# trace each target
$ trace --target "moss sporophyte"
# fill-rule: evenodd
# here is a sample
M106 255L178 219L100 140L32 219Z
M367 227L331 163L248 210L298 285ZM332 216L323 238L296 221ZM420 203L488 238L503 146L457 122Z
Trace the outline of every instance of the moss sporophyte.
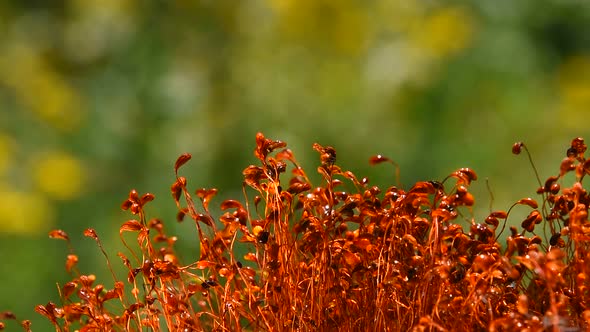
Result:
M590 329L590 223L588 219L589 196L582 182L590 172L590 160L584 157L586 146L580 137L573 140L556 174L539 183L538 199L522 198L507 210L492 211L482 222L462 218L462 212L476 202L468 187L478 177L472 169L462 167L443 180L418 182L407 190L399 186L399 167L390 159L380 155L370 158L370 164L392 163L396 170L396 185L381 189L337 166L336 149L316 144L312 146L320 155L320 184L313 184L284 142L269 139L259 132L254 153L260 163L244 168L243 201L229 199L220 203L220 216L214 216L209 207L217 193L216 189L188 189L187 181L178 171L192 158L188 153L180 156L173 167L176 177L170 191L178 209L177 222L192 221L200 246L199 257L193 262L181 262L175 251L176 237L165 232L166 221L146 216L144 208L155 196L132 190L121 206L134 217L120 225L119 234L128 252L117 254L127 271L127 278L117 277L97 233L89 228L83 234L94 240L104 255L113 279L100 284L94 275L81 273L77 268L78 257L70 246L65 268L73 279L60 286L60 302L36 306L36 311L51 321L57 331L465 331L581 331ZM508 226L508 233L501 237L508 224L518 224L518 220L508 220L515 205L531 210L518 227ZM63 230L53 230L49 237L71 242ZM125 233L137 234L137 244L132 246L125 242ZM516 143L511 151L516 154L528 151L523 143ZM0 316L4 321L17 319L9 311ZM564 177L573 172L574 182L568 186ZM30 322L22 321L23 330L30 331Z

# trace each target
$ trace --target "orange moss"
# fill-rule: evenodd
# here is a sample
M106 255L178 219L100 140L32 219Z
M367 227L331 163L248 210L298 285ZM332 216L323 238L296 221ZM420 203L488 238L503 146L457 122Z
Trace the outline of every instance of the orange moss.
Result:
M127 280L118 280L113 271L114 287L110 289L97 282L95 276L82 274L76 269L77 257L72 251L68 256L66 268L74 278L61 287L61 305L50 303L36 307L36 311L49 319L59 331L162 331L424 331L585 330L589 328L590 223L588 219L589 196L581 182L590 171L590 161L584 157L586 146L581 138L574 139L556 175L539 184L540 204L532 198L522 198L506 211L493 211L481 224L473 221L465 226L458 222L463 206L472 206L475 202L468 185L478 177L472 169L460 168L442 181L418 182L407 191L395 185L384 190L336 166L336 149L315 144L313 148L321 155L318 170L323 179L320 185L313 185L284 142L268 139L259 133L256 137L255 155L261 164L248 166L243 172L245 201L227 200L220 203L222 214L216 218L210 213L209 205L217 189L189 190L186 180L177 171L192 158L187 153L179 157L175 165L176 180L170 189L178 210L177 221L189 219L194 222L201 247L199 260L184 265L175 254L176 237L167 235L161 219L148 219L143 207L155 198L151 193L141 195L133 189L121 207L135 216L120 227L121 239L131 254L118 254L128 271ZM497 242L515 205L529 206L531 211L518 228L512 226L504 246ZM126 244L122 234L127 232L137 233L138 248ZM95 240L110 264L96 231L89 229L83 234ZM562 179L569 172L575 172L575 184L565 188ZM70 241L65 231L57 230L50 233L51 237ZM384 162L396 163L381 155L370 158L372 164ZM527 146L516 142L512 153L519 154ZM107 302L120 302L122 309L113 311ZM0 319L17 319L9 313L4 313ZM245 255L237 246L247 246ZM31 330L26 320L22 327Z

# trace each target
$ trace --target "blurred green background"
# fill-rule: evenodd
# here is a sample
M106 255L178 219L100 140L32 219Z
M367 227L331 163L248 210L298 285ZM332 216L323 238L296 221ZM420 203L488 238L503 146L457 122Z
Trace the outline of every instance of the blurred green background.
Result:
M169 190L173 177L173 164L179 153L190 152L194 159L182 170L192 188L218 187L221 197L241 197L242 169L255 161L253 154L255 132L286 141L309 173L315 173L319 155L310 148L313 142L336 147L339 165L385 188L394 183L392 167L369 167L367 158L379 152L399 162L405 188L420 180L441 179L459 167L472 167L481 178L473 187L477 206L472 215L482 221L492 201L484 183L487 178L494 196L493 209L504 209L520 198L533 195L538 185L525 157L510 154L512 142L526 141L543 178L555 173L573 136L590 138L588 120L590 104L590 3L582 0L463 1L347 0L163 1L111 0L2 0L0 10L0 311L11 310L21 319L32 319L35 331L51 330L50 324L33 311L35 305L59 300L56 284L69 280L64 268L66 244L46 237L49 230L59 227L70 234L83 273L95 273L107 288L113 287L103 259L93 240L82 237L82 230L93 226L101 237L115 266L121 265L115 253L120 249L118 225L132 217L119 208L131 188L157 195L147 212L166 221L170 233L180 234L179 246L186 262L197 257L196 235L192 223L175 224L175 209Z

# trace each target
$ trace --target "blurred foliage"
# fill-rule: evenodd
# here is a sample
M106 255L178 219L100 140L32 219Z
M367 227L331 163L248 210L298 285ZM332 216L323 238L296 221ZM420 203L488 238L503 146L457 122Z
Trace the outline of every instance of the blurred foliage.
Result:
M405 187L418 180L442 178L459 167L471 167L491 185L493 202L483 179L474 189L477 198L490 197L477 203L485 213L490 203L501 209L518 199L533 194L537 186L530 166L509 154L513 141L526 141L543 176L554 172L565 147L574 136L590 137L586 120L590 104L590 4L576 0L481 1L321 0L197 1L78 0L34 1L7 0L0 2L0 245L2 274L0 308L14 311L19 318L31 318L39 331L45 322L33 312L34 305L58 297L52 282L66 279L61 262L67 249L47 238L48 230L59 227L71 234L81 259L81 271L101 273L104 262L92 242L80 235L87 226L96 228L113 255L119 250L117 227L126 218L118 209L131 187L157 194L153 215L172 223L175 209L169 197L173 162L182 151L192 153L191 170L192 187L219 187L222 197L241 195L241 170L253 161L254 135L261 130L269 137L288 141L305 168L315 167L318 157L311 147L312 142L336 146L340 165L381 184L393 181L393 171L367 166L371 154L382 153L399 162ZM196 241L182 237L187 260L196 257ZM176 232L192 231L191 225L181 224Z

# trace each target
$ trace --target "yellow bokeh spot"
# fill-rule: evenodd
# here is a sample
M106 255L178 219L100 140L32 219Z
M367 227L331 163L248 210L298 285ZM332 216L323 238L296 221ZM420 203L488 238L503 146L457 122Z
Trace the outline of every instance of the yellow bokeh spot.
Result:
M586 117L590 108L590 56L586 55L581 55L568 58L558 69L556 80L559 99L557 107L565 126L572 128L581 129L587 128L587 123L584 121L575 121Z
M443 57L455 54L468 46L472 40L474 27L472 22L471 15L464 9L457 7L446 7L432 13L415 24L409 37L419 47L430 53L436 57Z
M280 12L284 12L290 9L294 1L290 0L268 0L267 2L270 7L274 10Z
M569 104L585 108L590 108L590 56L576 56L570 58L563 63L559 69L558 74L558 79L559 93L566 103Z
M63 75L53 69L34 47L24 44L17 44L9 48L0 60L0 81L12 88L19 101L31 111L55 128L68 131L77 128L82 118L82 99L77 90L64 79Z
M286 37L298 43L302 43L316 47L320 46L327 49L349 55L354 55L362 51L367 47L368 29L368 14L366 8L351 0L336 1L330 0L268 0L269 7L274 11L278 18L279 26Z
M54 127L65 130L69 130L77 128L81 120L82 111L80 98L74 90L69 86L58 76L50 72L40 72L36 78L31 80L30 85L37 93L36 98L27 98L26 103L30 108L33 111L46 121L52 124Z
M45 233L53 227L54 217L54 212L51 206L45 197L37 193L30 193L6 190L8 188L0 189L0 233L28 235L35 235L41 233Z
M85 177L84 170L79 160L68 154L58 152L58 153L49 154L44 157L33 165L33 172L35 181L40 190L53 198L65 200L77 197L82 192Z

